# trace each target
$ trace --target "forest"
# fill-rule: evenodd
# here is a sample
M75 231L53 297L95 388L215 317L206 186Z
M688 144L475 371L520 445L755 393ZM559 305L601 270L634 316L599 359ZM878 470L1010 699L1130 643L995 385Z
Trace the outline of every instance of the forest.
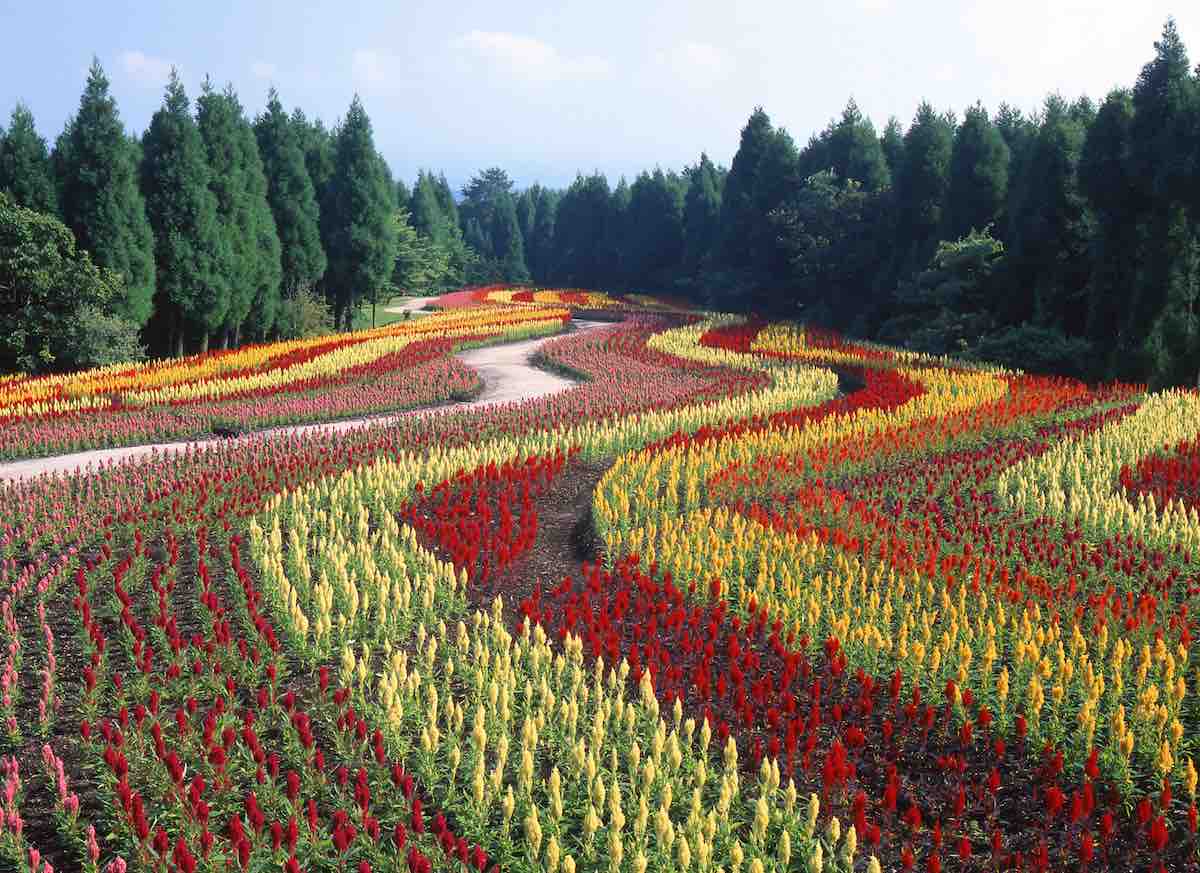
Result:
M535 184L520 189L501 167L482 170L457 192L437 170L422 171L410 182L395 178L374 142L370 119L358 96L332 127L286 106L272 88L264 111L251 120L233 90L206 83L193 102L173 74L160 107L141 136L127 132L99 61L93 62L77 111L51 146L38 134L30 107L18 104L0 139L0 369L39 372L186 353L349 326L356 308L400 292L420 293L501 282L667 294L710 307L800 320L862 339L1090 380L1115 379L1161 386L1197 383L1200 366L1200 67L1193 69L1175 23L1169 19L1132 87L1114 90L1099 101L1049 95L1037 112L975 104L958 113L921 102L907 127L894 117L879 131L851 98L840 115L801 145L759 106L750 115L728 168L705 154L682 170L648 168L631 181L581 173L564 191Z

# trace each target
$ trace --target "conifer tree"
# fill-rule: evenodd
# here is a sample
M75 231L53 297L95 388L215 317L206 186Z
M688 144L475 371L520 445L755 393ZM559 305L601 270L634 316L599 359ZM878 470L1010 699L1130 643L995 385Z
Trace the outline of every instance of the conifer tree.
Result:
M276 91L272 88L269 93L266 110L255 119L254 131L267 183L267 198L275 223L281 251L281 285L283 294L290 299L303 287L313 287L326 270L326 256L321 244L319 207L312 180L307 168L301 139L284 111Z
M322 224L328 261L326 280L327 292L332 299L336 324L349 328L354 308L361 299L374 301L388 282L395 263L394 195L391 182L375 149L370 121L360 99L356 94L337 134L333 173L328 182L322 207Z
M46 142L36 131L32 113L24 103L18 102L13 111L7 132L0 128L0 192L7 192L16 204L44 213L56 214L58 210L55 186Z
M706 153L702 153L698 164L687 172L688 184L685 200L683 217L684 239L684 264L687 269L694 270L712 257L719 242L721 205L720 180L714 166Z
M179 77L173 69L163 105L153 116L143 141L142 181L149 219L155 235L155 259L157 270L158 304L164 329L169 332L173 353L182 355L187 340L193 340L201 352L207 350L211 336L223 326L229 310L231 291L229 276L221 272L233 259L227 235L223 234L217 215L217 199L210 187L210 175L204 142L189 109L189 101Z
M109 82L98 60L93 60L76 115L70 120L55 146L54 165L63 222L72 230L80 248L88 252L96 266L111 269L123 277L123 292L110 303L114 312L141 327L151 315L155 290L155 243L139 187L138 150L124 132L114 99L109 95Z
M950 161L945 226L942 237L947 240L956 240L974 230L982 231L995 224L1005 203L1008 184L1009 150L1002 135L991 122L984 107L978 103L968 109L955 135Z

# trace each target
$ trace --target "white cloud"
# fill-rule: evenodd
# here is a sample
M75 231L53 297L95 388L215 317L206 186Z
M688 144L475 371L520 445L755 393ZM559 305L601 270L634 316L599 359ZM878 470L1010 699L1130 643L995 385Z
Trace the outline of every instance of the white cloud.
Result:
M693 84L710 85L729 77L735 66L733 57L725 50L710 43L694 41L684 41L658 54L658 63L668 69L679 79Z
M451 42L455 48L464 49L478 57L504 68L514 76L533 82L547 82L575 78L596 78L606 76L612 68L606 59L594 55L566 56L553 46L533 37L506 32L473 30Z
M277 74L277 68L275 64L260 60L252 62L250 70L256 78L269 80L275 78Z
M138 50L123 51L120 57L120 64L125 73L135 80L147 86L162 87L168 80L173 64L168 60L146 54Z

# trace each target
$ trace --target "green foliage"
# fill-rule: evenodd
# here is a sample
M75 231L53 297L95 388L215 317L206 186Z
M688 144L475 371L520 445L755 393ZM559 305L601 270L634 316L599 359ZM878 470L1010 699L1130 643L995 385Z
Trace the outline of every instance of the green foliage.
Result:
M698 164L685 171L687 182L683 213L684 251L684 271L694 271L702 267L716 255L720 239L721 197L721 179L706 153L702 153Z
M55 217L18 205L7 195L0 192L0 370L33 372L74 369L140 357L135 325L107 311L113 302L123 296L122 279L116 272L94 265L86 252L78 251L71 231Z
M1087 133L1078 168L1079 187L1090 203L1096 217L1090 253L1091 267L1085 335L1103 355L1097 359L1090 375L1101 378L1114 376L1121 373L1131 340L1127 333L1131 326L1126 315L1130 294L1138 276L1139 216L1142 206L1130 156L1134 111L1131 94L1125 90L1116 90L1108 95Z
M337 132L334 171L327 184L322 204L322 235L328 259L326 279L327 295L332 299L336 326L348 325L352 312L360 298L373 302L390 281L395 259L394 195L391 181L375 148L370 121L357 95Z
M42 212L57 213L57 196L46 142L36 131L32 114L25 104L18 102L13 111L7 132L0 130L0 192L7 192L17 204Z
M950 161L944 234L946 239L956 239L972 230L995 226L1006 201L1010 156L1008 147L999 130L991 122L982 104L976 104L966 110L965 117L955 135Z
M880 218L881 194L866 191L856 180L843 180L829 169L810 177L773 216L779 237L791 260L789 282L792 292L789 299L767 301L776 310L788 311L790 305L800 309L800 317L842 328L850 325L872 305L869 299L871 277L880 267L878 223Z
M114 311L141 327L151 315L155 288L155 244L139 183L137 146L126 136L104 72L97 59L93 61L78 110L57 141L53 160L63 222L71 229L79 246L89 252L95 264L117 271L123 277L122 294L112 302Z
M313 182L306 165L302 139L284 111L276 91L271 89L265 111L255 119L254 131L267 185L267 200L274 219L280 247L281 289L286 296L294 296L299 288L313 286L326 270L326 256L321 244L319 209Z
M324 298L311 288L306 286L300 286L294 295L281 301L275 321L274 327L276 335L281 339L301 339L328 334L334 330L334 322L333 311Z
M893 116L888 120L880 139L880 145L886 160L891 178L894 180L903 163L904 153L904 134L902 126L899 120Z
M437 243L433 238L418 231L411 222L407 209L400 209L392 216L396 227L395 265L391 277L392 290L413 294L427 294L441 287L450 268L449 254L445 247Z
M1057 327L1023 324L1003 329L982 339L972 351L972 356L980 360L1034 373L1055 373L1081 379L1089 377L1088 365L1093 353L1093 345L1086 338L1069 336Z
M998 290L995 281L1004 253L1004 245L985 230L972 232L959 240L939 244L928 266L911 281L901 285L896 294L901 314L890 319L880 330L881 337L909 348L933 354L965 354L975 348L985 336L996 328L996 322L990 302Z
M552 283L569 287L583 287L593 283L609 269L609 263L603 260L603 244L610 221L610 189L606 178L602 174L596 173L586 177L579 175L561 197L556 212L553 245L549 273ZM593 287L603 287L598 282Z
M954 132L953 119L936 112L929 103L923 102L918 108L913 123L904 136L904 158L895 181L897 210L896 275L902 278L927 261L937 246L937 232L941 225L949 181L949 169Z
M625 283L630 287L652 289L665 287L669 284L671 271L677 267L683 255L684 234L683 219L683 187L677 176L664 174L661 169L656 169L653 174L642 172L631 186L627 217L623 223L628 241L624 249L628 255L624 268Z
M234 260L230 239L223 231L218 217L218 200L210 186L211 177L203 138L189 111L189 102L178 76L173 71L162 107L154 115L143 141L142 177L148 216L156 237L155 256L158 278L157 317L171 338L171 350L180 355L188 338L196 339L201 350L207 349L210 336L224 325L230 306L232 292L230 266Z
M523 282L529 280L529 271L525 259L525 243L512 192L512 182L503 170L493 167L474 176L462 191L463 199L459 214L467 244L478 256L481 262L476 268L479 274L494 276L496 281ZM445 205L439 200L439 208L445 211Z

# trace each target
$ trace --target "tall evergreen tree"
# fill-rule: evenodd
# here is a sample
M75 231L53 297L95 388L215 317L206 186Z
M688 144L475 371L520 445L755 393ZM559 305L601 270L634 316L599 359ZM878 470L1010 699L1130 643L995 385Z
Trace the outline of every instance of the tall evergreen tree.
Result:
M536 210L536 206L541 186L536 183L525 190L515 199L516 214L523 240L528 241L532 236Z
M684 239L684 263L687 270L695 270L712 258L720 241L720 226L721 202L720 179L713 164L706 153L702 153L698 164L687 172L688 184L683 211Z
M122 275L124 291L110 304L114 311L140 327L145 324L151 313L155 289L155 243L139 187L137 149L124 132L114 99L109 95L109 82L97 59L93 61L77 112L56 143L54 162L63 222L72 230L80 247L88 252L96 266L108 268Z
M328 183L322 211L322 224L329 264L327 272L328 292L332 298L336 324L349 327L354 309L361 298L374 302L389 280L395 261L394 192L374 145L371 123L357 94L338 130L333 174Z
M244 116L238 128L238 146L243 151L246 169L247 189L257 256L254 260L255 268L250 276L253 292L250 309L231 338L236 342L246 335L264 339L274 326L282 300L282 247L269 199L269 185L253 128Z
M329 132L319 118L310 123L304 112L297 106L291 117L291 123L296 137L304 155L306 165L318 204L323 203L327 187L335 171L335 148L336 132Z
M833 127L829 141L829 165L838 179L858 181L866 193L874 192L888 186L891 180L887 158L871 121L862 115L852 97L848 102L838 123Z
M225 259L213 265L213 270L228 286L225 314L219 332L223 347L227 347L231 336L248 314L255 295L254 280L257 269L257 238L248 180L247 154L239 145L242 108L231 90L221 93L214 90L210 80L205 78L201 95L197 100L196 123L204 144L208 167L209 188L215 198L217 227L224 239L215 256Z
M950 162L948 191L943 239L955 240L966 235L973 229L982 231L996 222L1004 205L1008 186L1009 150L1002 135L992 123L982 105L978 103L968 109L955 135Z
M1013 203L1008 260L1009 276L1001 308L1006 323L1032 321L1040 325L1061 327L1067 335L1081 336L1086 322L1086 288L1089 276L1087 253L1091 232L1091 216L1078 185L1077 169L1086 131L1063 99L1053 95L1046 100L1037 137L1030 146Z
M1130 338L1124 334L1130 325L1124 316L1131 290L1137 285L1139 233L1138 219L1144 207L1131 162L1132 130L1134 111L1131 93L1122 89L1110 93L1087 132L1078 168L1080 186L1096 216L1096 228L1091 244L1092 269L1088 294L1086 336L1102 356L1091 374L1101 378L1119 375L1122 358L1127 354Z
M1188 57L1174 20L1168 20L1155 47L1155 56L1142 70L1133 91L1134 116L1131 131L1131 165L1140 193L1148 207L1142 219L1144 230L1139 255L1142 269L1130 304L1128 329L1141 377L1156 385L1190 381L1195 377L1196 356L1200 354L1200 314L1197 309L1200 281L1200 247L1197 237L1197 221L1190 195L1194 188L1195 157L1191 150L1198 112L1198 84L1190 73Z
M281 250L281 282L283 293L290 299L300 288L313 286L325 272L326 260L320 237L320 213L312 180L305 163L305 153L295 128L284 111L276 91L272 88L269 93L266 109L255 121L254 130L267 182L267 198L275 223Z
M444 173L440 173L434 185L434 189L443 214L447 216L453 224L457 226L460 220L459 212L455 198Z
M57 196L46 142L36 131L32 113L24 103L18 102L13 111L7 133L0 127L0 192L7 192L18 205L44 213L57 213Z
M527 255L532 276L538 283L547 283L550 279L553 263L556 220L559 198L558 192L542 187L537 201L532 235L529 239Z
M492 167L474 176L463 189L463 202L458 214L468 231L467 240L476 250L482 259L494 262L499 276L503 281L516 282L528 281L529 275L524 256L524 243L512 193L512 182L501 168Z
M220 271L232 261L228 238L222 232L217 213L217 199L211 188L205 145L189 107L189 101L178 76L173 69L163 105L154 115L143 140L142 184L150 223L154 230L159 316L163 329L169 333L171 349L178 355L184 352L186 338L197 339L199 350L206 351L211 336L223 326L229 309L231 292L229 278Z
M449 229L450 217L444 213L438 197L437 183L432 174L424 170L420 170L415 184L411 193L409 206L411 223L416 230L434 240L440 244L444 242Z
M555 284L570 287L599 287L596 278L602 274L602 242L606 236L611 198L608 182L603 174L595 173L586 177L578 175L561 197L556 212L552 259L553 263L552 280Z
M929 262L938 241L938 230L942 223L949 180L949 168L955 126L947 116L937 113L928 102L922 102L904 138L904 158L895 185L897 213L896 277L906 277Z
M752 264L755 247L755 237L763 219L756 208L755 197L761 166L774 138L775 131L766 112L757 106L742 131L739 146L733 158L723 191L721 222L724 259L733 268L747 268Z
M880 138L880 145L887 163L891 179L894 181L900 171L903 162L904 146L904 132L901 124L898 119L893 116L888 121Z
M683 253L683 200L681 188L666 174L657 167L653 174L642 172L631 187L627 221L629 262L626 267L626 279L632 288L665 288L669 286L672 273L678 269Z

